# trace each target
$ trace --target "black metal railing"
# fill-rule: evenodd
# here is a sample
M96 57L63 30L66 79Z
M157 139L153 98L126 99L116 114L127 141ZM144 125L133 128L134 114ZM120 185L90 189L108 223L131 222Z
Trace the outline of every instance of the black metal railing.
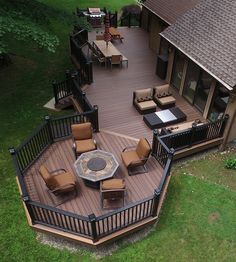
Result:
M228 119L228 115L225 116L225 117L214 122L205 123L200 125L197 125L193 123L192 128L187 129L182 131L169 134L161 136L161 141L169 148L174 148L176 152L177 151L185 148L189 148L195 145L208 141L218 138L222 137L224 132L225 127ZM157 132L154 136L158 136Z
M136 26L140 26L141 24L141 12L140 14L136 14L128 13L128 14L120 18L120 26L125 26L129 27Z
M85 45L83 44L87 45L87 42L82 44L82 43L79 42L78 37L74 37L74 35L71 35L70 38L70 46L71 58L76 67L80 72L81 80L81 84L85 85L86 84L91 84L93 81L93 68L92 61L88 58L86 54L84 54L82 48Z
M22 198L25 204L33 224L41 224L49 227L89 238L95 242L101 238L108 235L139 222L148 218L157 216L160 198L167 178L170 174L170 170L173 157L173 152L170 150L163 151L162 165L164 168L160 186L154 190L154 195L142 200L98 217L92 214L87 217L82 216L68 212L32 201L29 196L24 180L24 174L29 166L34 162L45 149L50 144L58 139L62 139L71 135L71 124L91 120L94 112L87 112L86 114L82 114L52 119L45 117L45 122L34 132L32 136L28 139L16 149L12 148L10 149L19 183L22 194ZM98 126L93 122L91 121L95 130L98 130Z

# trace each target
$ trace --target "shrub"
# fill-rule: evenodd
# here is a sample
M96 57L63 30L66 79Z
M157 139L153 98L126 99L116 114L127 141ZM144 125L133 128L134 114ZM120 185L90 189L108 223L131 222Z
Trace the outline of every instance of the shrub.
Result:
M225 167L228 169L236 169L236 158L229 158L225 160Z

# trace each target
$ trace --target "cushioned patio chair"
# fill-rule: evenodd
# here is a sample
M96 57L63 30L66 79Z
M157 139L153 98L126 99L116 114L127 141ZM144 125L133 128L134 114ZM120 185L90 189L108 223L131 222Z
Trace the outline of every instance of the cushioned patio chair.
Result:
M73 140L73 149L75 154L75 158L76 158L81 154L90 151L95 150L97 147L96 141L93 139L93 135L92 126L90 122L86 122L88 123L73 124L71 127Z
M137 146L133 146L124 148L121 154L121 157L124 164L128 171L128 174L131 175L137 174L139 173L143 173L147 172L147 169L145 165L148 159L151 152L151 148L148 142L145 138L141 138L138 143ZM142 167L143 169L143 171L133 171L138 167Z
M40 174L49 190L56 195L65 193L70 192L76 189L76 180L73 174L69 172L68 172L64 169L60 169L49 172L47 168L43 165L39 168L39 174Z
M134 106L140 114L146 114L151 113L156 111L156 104L153 100L152 95L152 89L150 88L146 88L148 89L143 89L134 91L133 94L133 104Z
M114 204L115 200L117 203L120 199L122 202L123 207L124 205L124 197L126 188L124 179L107 179L109 180L105 180L100 183L100 187L101 203L101 207L104 208L104 199L107 202ZM112 206L111 204L110 208L114 208L113 204Z
M153 99L156 103L161 109L166 109L174 106L176 101L177 100L173 97L168 84L160 86L158 86L153 88Z
M110 59L109 57L110 67L112 70L113 65L119 65L120 68L122 65L122 55L112 55Z

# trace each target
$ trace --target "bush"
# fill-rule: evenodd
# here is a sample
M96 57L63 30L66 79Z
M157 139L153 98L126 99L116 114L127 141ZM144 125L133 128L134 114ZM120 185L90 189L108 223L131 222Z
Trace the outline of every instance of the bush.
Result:
M225 160L225 167L228 169L236 169L236 158L229 158Z

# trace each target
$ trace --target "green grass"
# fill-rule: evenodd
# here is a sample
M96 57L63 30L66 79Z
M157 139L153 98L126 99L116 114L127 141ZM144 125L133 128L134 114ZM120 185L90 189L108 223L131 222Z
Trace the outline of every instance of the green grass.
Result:
M68 41L68 34L71 30L70 26L55 20L49 26L49 30L56 33L60 40L60 45L55 54L40 50L33 44L8 40L15 55L13 59L14 64L0 71L0 121L1 125L0 132L0 177L1 181L0 198L0 247L1 261L95 261L90 252L82 251L71 253L66 250L61 251L41 244L36 240L36 234L28 227L15 181L15 174L7 148L11 146L16 146L31 133L34 128L40 123L44 115L59 115L42 107L52 96L51 80L56 79L63 79L65 70L71 67L69 58ZM112 255L102 259L102 261L207 261L236 261L236 228L234 224L236 213L235 209L236 197L236 183L234 170L226 170L223 166L223 160L234 152L223 154L214 154L202 160L192 161L182 166L176 167L173 172L177 175L172 178L168 191L168 195L159 222L152 233L144 239L136 243L122 246ZM75 7L96 6L98 1L57 1L48 0L43 2L72 13ZM99 1L101 7L105 6L114 10L133 1Z

